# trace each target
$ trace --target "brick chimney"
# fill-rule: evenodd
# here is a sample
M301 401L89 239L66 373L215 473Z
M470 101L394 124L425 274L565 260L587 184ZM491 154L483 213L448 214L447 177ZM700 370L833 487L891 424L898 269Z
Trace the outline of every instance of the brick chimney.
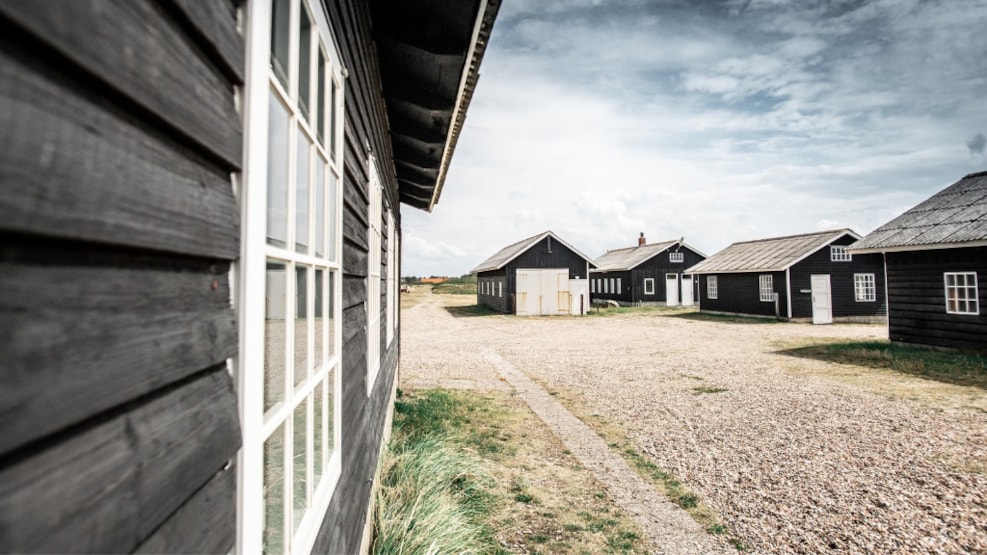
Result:
M646 240L645 236L643 232L641 232L639 237L638 240L638 246L642 246L646 245Z

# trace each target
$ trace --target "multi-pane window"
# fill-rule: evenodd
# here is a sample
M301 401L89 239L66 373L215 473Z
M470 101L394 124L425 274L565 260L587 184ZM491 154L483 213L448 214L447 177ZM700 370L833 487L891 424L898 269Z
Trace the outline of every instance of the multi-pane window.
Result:
M340 472L339 427L341 284L340 246L341 204L340 198L341 154L332 152L341 128L335 115L342 107L341 73L328 27L317 25L312 9L321 9L321 4L307 0L272 0L269 5L257 4L254 14L270 20L270 45L265 90L250 91L267 105L267 123L250 129L266 130L265 136L251 139L267 147L266 174L259 172L247 184L248 189L266 191L266 195L247 195L247 204L263 201L266 215L265 239L246 248L264 258L263 275L245 275L248 290L255 279L264 286L263 358L257 362L242 360L238 381L258 390L257 413L245 418L244 437L245 449L254 444L263 455L261 487L243 489L258 492L256 497L243 496L241 513L259 514L259 535L265 553L309 550ZM245 321L246 328L257 324Z
M651 295L655 294L655 278L644 278L644 295Z
M706 289L708 299L718 299L718 283L717 276L711 275L706 277Z
M622 284L621 279L623 278L616 278L616 287L615 292L619 294L620 293L622 292Z
M840 262L851 261L852 258L851 253L848 252L846 246L834 245L830 246L831 261Z
M976 272L945 272L944 276L946 311L951 314L979 315L979 302L977 276Z
M596 284L597 280L595 279L591 279L590 282L591 293L595 293L597 292L596 288Z
M854 274L854 289L856 302L869 302L876 301L876 288L875 275L871 273L865 274Z
M684 262L684 253L680 252L669 252L669 261L672 263L680 263Z
M609 283L610 293L614 294L618 292L616 288L615 279L613 278L609 278Z
M773 275L759 275L759 295L760 301L769 302L773 301Z
M367 234L369 251L367 261L367 325L367 353L366 357L367 371L367 393L370 394L379 372L380 365L381 291L381 275L382 203L382 186L375 156L370 156L368 163L370 170L370 180L368 186L368 226Z

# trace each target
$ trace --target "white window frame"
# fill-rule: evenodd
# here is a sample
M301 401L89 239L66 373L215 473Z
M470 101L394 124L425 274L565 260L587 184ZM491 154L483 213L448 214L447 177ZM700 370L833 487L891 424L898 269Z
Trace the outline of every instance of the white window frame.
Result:
M847 251L847 246L839 245L830 245L830 257L831 261L836 262L848 262L852 260L852 254Z
M399 240L396 227L396 222L392 212L388 211L387 217L388 235L387 293L387 302L386 343L389 348L395 338L398 325L398 304L399 294L398 287L399 281L398 277L399 271Z
M617 279L616 277L616 287L615 291L618 295L621 294L622 290L622 278L618 277Z
M498 288L498 297L503 297L503 281L499 281L497 282Z
M615 278L607 278L609 279L609 283L610 293L612 294L616 294L617 292L616 288L615 287Z
M773 275L769 274L759 275L759 299L763 302L773 302L774 298L773 281Z
M244 129L244 163L242 172L232 179L241 208L241 258L231 269L236 287L235 307L239 323L239 354L232 362L239 402L242 443L237 462L237 552L259 552L263 547L265 520L264 465L266 441L276 432L283 434L283 551L310 552L341 475L342 445L341 409L342 343L342 117L345 94L342 63L321 4L312 0L289 0L289 80L286 88L270 68L272 2L252 1L243 8L247 29L246 81L240 92ZM282 399L265 410L266 288L268 259L285 264L284 303L286 364ZM272 96L287 110L287 239L284 245L267 245L269 121ZM310 350L297 386L292 352L297 341L295 321L296 266L306 267L306 314L313 314L315 307L315 274L318 269L332 288L322 287L323 314L331 317L335 326L322 328L323 353L314 353L315 318L308 318L305 333ZM306 419L305 453L314 453L315 401L318 392L328 407L321 411L322 474L318 483L314 483L314 458L306 457L306 506L301 515L294 514L294 418ZM299 132L310 142L307 215L324 209L322 254L316 253L314 217L309 220L306 252L296 252L296 169ZM303 8L311 19L309 117L298 108L299 21ZM318 175L313 169L323 162L324 204L320 208L312 191ZM326 93L321 99L318 94L318 63L325 62ZM331 114L335 116L327 137L321 137L308 121L319 118L315 125L329 127ZM305 404L304 415L295 411Z
M644 295L655 295L655 278L644 278Z
M979 292L977 272L944 272L944 292L946 313L960 315L979 315Z
M875 274L871 273L854 273L854 296L855 302L876 302L876 281Z
M680 252L669 252L669 261L672 263L684 263L684 253Z
M718 280L716 275L709 275L706 279L706 287L707 299L718 299Z
M590 279L590 283L591 293L594 294L597 292L596 289L596 279Z
M368 195L368 223L367 236L368 246L366 286L367 298L365 303L366 311L366 327L367 349L366 356L367 378L367 396L371 394L380 370L381 354L380 340L381 314L381 249L383 209L383 195L381 179L375 155L370 154L368 161L369 172Z

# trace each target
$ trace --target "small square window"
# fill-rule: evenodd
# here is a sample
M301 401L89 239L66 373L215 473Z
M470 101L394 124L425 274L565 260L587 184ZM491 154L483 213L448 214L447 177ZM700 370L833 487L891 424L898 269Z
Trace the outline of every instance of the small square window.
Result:
M976 272L946 272L944 275L946 312L950 314L979 315L979 297L977 277Z
M760 301L767 302L772 302L774 293L773 288L773 275L759 275L759 295Z
M644 295L655 295L655 282L654 278L644 278Z
M875 274L854 274L854 280L855 302L871 302L876 301L876 297Z
M851 261L852 257L848 251L846 246L835 245L831 245L830 248L831 257L831 261L838 262L844 262Z
M684 253L680 252L669 252L669 261L672 263L684 263Z
M718 299L718 285L717 276L713 275L714 276L708 276L706 281L707 289L707 299Z

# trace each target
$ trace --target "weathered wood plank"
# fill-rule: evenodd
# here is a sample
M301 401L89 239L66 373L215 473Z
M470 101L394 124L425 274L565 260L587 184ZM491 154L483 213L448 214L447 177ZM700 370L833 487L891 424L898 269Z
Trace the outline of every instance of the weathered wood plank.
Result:
M216 55L224 70L239 84L244 83L245 50L243 37L237 29L236 8L232 0L207 1L197 0L171 0L182 12L199 35L200 40L205 41Z
M0 344L5 346L3 371L0 377L0 454L223 361L235 353L237 342L236 319L229 305L228 267L197 261L181 268L142 268L126 258L108 254L101 258L88 252L31 245L0 247ZM33 255L43 262L17 259ZM86 258L93 266L79 265Z
M0 49L0 142L0 229L169 251L230 260L238 256L238 212L228 175L196 160L174 144L152 134L104 102L82 96L54 73L40 74L35 63Z
M159 7L148 0L38 0L27 2L16 0L0 0L0 13L43 41L69 60L170 125L175 131L209 151L231 170L240 169L242 152L242 133L239 116L235 108L232 85L190 45L187 35Z
M219 472L184 505L173 514L148 538L136 549L134 553L160 554L185 553L227 553L232 550L236 533L236 467L232 466Z
M96 424L44 449L19 458L0 470L0 543L5 551L62 553L73 552L115 553L133 551L145 533L161 524L159 516L172 513L234 455L239 443L239 429L231 378L222 366L194 381L151 400L131 411Z

